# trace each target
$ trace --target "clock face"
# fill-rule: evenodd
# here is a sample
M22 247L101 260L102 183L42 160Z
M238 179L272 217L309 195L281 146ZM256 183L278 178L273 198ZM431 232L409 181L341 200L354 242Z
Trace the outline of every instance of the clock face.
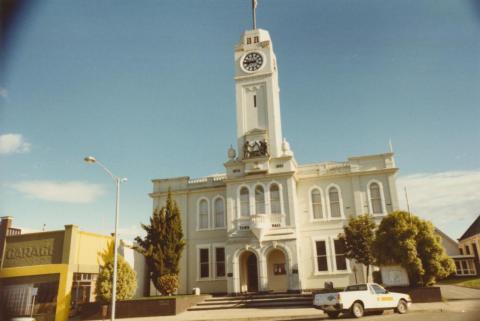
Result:
M242 64L243 68L247 71L252 72L257 70L262 66L263 62L263 57L260 53L256 52L249 52L244 58Z

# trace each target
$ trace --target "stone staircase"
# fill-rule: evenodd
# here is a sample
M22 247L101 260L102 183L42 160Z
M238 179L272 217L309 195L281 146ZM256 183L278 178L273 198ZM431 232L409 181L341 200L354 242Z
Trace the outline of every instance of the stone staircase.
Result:
M285 308L308 307L312 307L313 298L312 294L302 294L280 293L271 293L269 294L249 294L237 296L216 296L209 298L202 302L188 309L188 311L215 310L246 308Z

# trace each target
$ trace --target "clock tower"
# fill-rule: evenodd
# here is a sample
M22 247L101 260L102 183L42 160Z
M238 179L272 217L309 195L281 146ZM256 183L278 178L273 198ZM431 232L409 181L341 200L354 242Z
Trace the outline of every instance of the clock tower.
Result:
M273 158L282 156L282 138L278 77L277 63L270 36L268 31L259 29L245 31L235 49L235 76L237 123L237 142L240 159L250 158L248 144L255 150L254 144L258 144L259 148L265 148L268 156ZM258 151L254 156L264 155ZM260 143L265 145L260 147Z

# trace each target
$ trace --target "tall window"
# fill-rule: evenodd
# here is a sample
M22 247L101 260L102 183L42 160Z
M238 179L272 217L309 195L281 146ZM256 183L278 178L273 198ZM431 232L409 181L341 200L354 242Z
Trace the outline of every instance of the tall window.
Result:
M324 241L317 241L315 242L316 246L316 250L317 268L319 272L328 271L327 255L326 248L326 242Z
M225 249L222 247L217 247L219 248L215 248L215 261L216 273L216 277L225 277Z
M217 198L214 203L214 224L215 228L221 228L225 227L225 208L223 199L219 198Z
M202 248L199 250L200 262L200 278L207 278L210 276L209 273L209 249L207 248Z
M279 186L276 184L272 184L270 187L270 195L271 213L274 214L280 214L281 212L281 206L280 193Z
M374 183L370 184L370 193L371 209L373 214L380 214L383 212L382 205L382 201L381 196L380 187L378 183Z
M340 219L341 215L340 201L338 189L335 187L331 187L329 190L330 211L331 217Z
M207 200L203 199L202 199L199 204L199 210L198 208L199 214L199 221L198 228L201 229L208 229L209 226L208 221L208 204Z
M318 189L314 189L311 193L311 197L313 216L314 219L321 219L323 218L322 205L321 194L319 190Z
M242 187L240 191L240 200L241 216L249 216L250 214L250 208L249 191L247 187Z
M344 241L339 239L335 239L334 242L335 257L336 267L337 270L347 270L347 267L345 253L345 245Z
M265 212L265 196L263 187L259 185L257 185L255 189L255 202L256 214L264 214Z

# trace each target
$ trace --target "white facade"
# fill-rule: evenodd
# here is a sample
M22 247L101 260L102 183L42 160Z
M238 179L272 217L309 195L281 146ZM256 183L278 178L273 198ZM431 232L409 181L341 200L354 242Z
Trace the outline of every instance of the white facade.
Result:
M230 148L225 164L226 174L195 179L184 177L153 180L154 186L151 195L154 208L163 206L169 188L180 209L187 243L181 263L179 293L189 293L194 286L201 288L202 293L230 293L276 291L301 291L323 288L326 281L332 281L336 287L363 281L362 267L346 260L343 255L343 248L337 237L349 217L371 212L379 221L386 213L399 209L394 175L397 171L392 153L349 158L346 162L331 162L303 165L297 164L289 145L282 135L277 64L269 32L256 28L245 32L235 50L235 73L237 128L237 149Z

